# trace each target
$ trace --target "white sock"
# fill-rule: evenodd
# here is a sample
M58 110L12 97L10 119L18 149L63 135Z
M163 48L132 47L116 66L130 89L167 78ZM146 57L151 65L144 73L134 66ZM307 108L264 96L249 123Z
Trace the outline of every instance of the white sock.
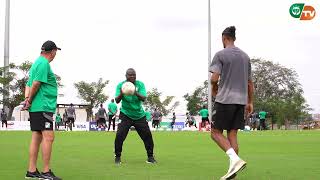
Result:
M232 162L234 162L240 159L240 158L236 153L233 148L231 148L227 150L226 153L229 157Z

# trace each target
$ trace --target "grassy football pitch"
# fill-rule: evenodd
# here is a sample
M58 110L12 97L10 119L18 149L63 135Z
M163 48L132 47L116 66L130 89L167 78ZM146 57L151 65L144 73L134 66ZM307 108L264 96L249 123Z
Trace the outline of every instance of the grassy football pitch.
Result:
M113 147L115 133L111 132L57 132L52 157L51 165L55 174L66 180L185 180L209 180L218 179L226 173L229 161L227 157L211 139L209 133L199 132L152 132L155 144L155 156L158 164L146 164L146 155L143 144L136 132L130 131L123 147L122 164L118 166L114 164ZM263 132L239 132L240 155L248 164L246 169L237 176L237 180L313 180L320 179L320 131L267 131ZM28 147L32 132L0 131L0 180L16 180L23 179L27 168L28 160ZM38 161L38 169L42 169L41 155Z

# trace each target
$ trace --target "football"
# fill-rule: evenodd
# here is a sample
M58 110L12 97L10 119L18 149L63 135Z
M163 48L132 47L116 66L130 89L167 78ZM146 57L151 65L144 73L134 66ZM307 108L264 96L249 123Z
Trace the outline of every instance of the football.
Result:
M132 83L128 81L124 83L123 82L122 88L121 86L122 92L126 95L133 95L135 91L135 85Z

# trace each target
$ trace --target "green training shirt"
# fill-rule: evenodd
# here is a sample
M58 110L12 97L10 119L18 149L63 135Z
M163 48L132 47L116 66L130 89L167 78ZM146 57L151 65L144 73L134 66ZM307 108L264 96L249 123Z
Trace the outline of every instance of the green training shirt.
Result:
M56 123L62 122L61 121L61 116L60 115L56 115L56 121L55 119Z
M116 104L111 102L111 103L108 104L108 112L109 110L108 115L114 115L116 113L117 109L117 105Z
M209 116L208 110L206 109L201 109L199 113L203 119L204 118L205 118Z
M29 108L29 112L50 112L55 113L56 109L57 99L57 83L56 78L54 74L51 69L49 62L45 57L41 56L33 63L33 64L30 69L29 74L29 79L27 83L27 86L32 87L32 82L37 81L41 82L41 84L31 103L31 107Z
M123 95L121 105L121 112L133 120L138 120L145 116L145 114L144 110L142 106L142 101L138 99L139 98L135 95ZM135 83L136 91L143 96L146 96L146 90L143 82L136 80ZM120 94L122 85L127 81L123 81L118 84L116 88L116 92L115 97L118 97Z
M260 111L259 114L259 118L262 119L266 119L267 112L264 111Z
M147 121L151 121L151 112L149 111L147 111L145 112L146 118Z

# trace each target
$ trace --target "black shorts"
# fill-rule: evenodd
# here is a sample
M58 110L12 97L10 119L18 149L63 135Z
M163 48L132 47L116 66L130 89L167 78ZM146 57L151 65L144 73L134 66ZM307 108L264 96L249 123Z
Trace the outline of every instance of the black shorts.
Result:
M69 122L74 123L75 121L76 120L72 117L68 117L67 120L68 118L67 122L68 122L71 123Z
M49 112L29 112L30 119L30 123L31 131L36 131L53 130L53 113Z
M105 118L99 118L98 121L98 123L101 123L106 124L106 122Z
M114 122L115 118L112 118L116 115L109 115L109 119L108 117L109 121L113 120Z
M2 123L6 123L7 125L7 120L2 120Z
M224 130L231 130L244 129L245 122L244 117L244 113L245 107L244 105L232 104L223 104L215 102L214 109L215 113L213 113L212 118L212 122L211 127L215 129Z
M202 117L202 122L204 123L205 122L209 122L209 118L207 117Z

